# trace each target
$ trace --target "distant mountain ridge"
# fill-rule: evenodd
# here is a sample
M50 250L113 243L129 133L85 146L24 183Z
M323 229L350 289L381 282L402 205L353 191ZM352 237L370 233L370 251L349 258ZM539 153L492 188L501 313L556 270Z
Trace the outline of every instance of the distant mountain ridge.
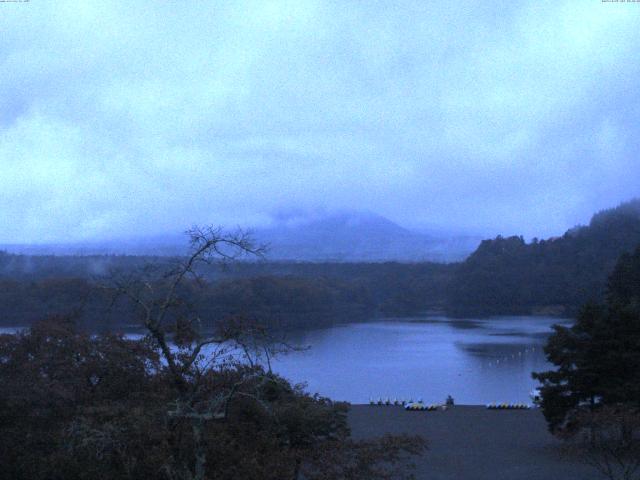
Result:
M245 308L249 298L258 306L274 301L284 309L283 314L304 312L314 297L341 306L330 315L335 318L339 311L349 316L358 311L393 316L418 315L428 311L460 316L534 314L573 316L587 301L601 302L604 298L608 277L621 255L633 251L640 243L640 200L633 201L596 213L588 225L569 229L563 236L527 242L520 235L486 240L464 261L446 264L417 261L452 243L453 235L416 233L374 215L344 214L284 222L255 232L258 240L271 242L271 253L266 262L241 262L228 269L211 264L204 273L205 277L220 284L220 301L237 309ZM0 253L0 281L5 278L4 299L21 298L23 302L16 309L14 300L4 301L4 321L10 321L7 311L13 312L15 318L21 318L32 308L32 317L65 305L60 299L66 284L73 292L92 279L117 271L135 270L149 262L170 265L172 258L141 256L104 256L105 251L92 257L85 243L82 251L86 256L50 258ZM184 236L173 235L101 246L114 253L126 247L155 255L185 251ZM56 253L72 253L77 246L62 246L68 250ZM315 256L301 260L309 247ZM268 261L277 259L290 255L298 260ZM348 257L353 249L357 249L361 257ZM300 326L304 325L306 315L299 315ZM392 255L395 261L378 260Z
M280 225L255 231L256 238L270 245L268 258L276 260L333 261L432 261L449 262L462 260L474 250L480 241L480 237L469 235L449 235L438 233L419 233L404 228L380 215L356 213L339 213L311 221Z
M327 215L312 219L299 219L293 222L279 222L270 227L253 230L253 236L258 243L266 243L268 247L267 260L279 261L344 262L377 262L384 261L417 262L425 261L440 262L461 261L475 249L482 238L478 236L440 233L419 233L408 230L380 215L356 212ZM85 242L72 244L30 245L0 245L0 249L15 253L38 255L54 254L61 255L90 255L113 254L171 256L185 254L187 238L183 235L170 234L122 240Z

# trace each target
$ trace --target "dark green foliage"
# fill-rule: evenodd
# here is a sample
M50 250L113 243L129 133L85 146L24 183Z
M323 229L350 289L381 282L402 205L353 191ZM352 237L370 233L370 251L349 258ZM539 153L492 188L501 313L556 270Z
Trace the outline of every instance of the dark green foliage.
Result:
M613 272L609 280L608 300L609 304L621 309L628 309L632 311L636 311L640 310L640 256L637 249L634 254L627 254L623 255Z
M262 277L224 281L213 285L198 299L201 311L208 312L207 317L215 320L232 315L241 315L257 319L263 324L279 329L302 328L309 326L320 326L343 322L366 320L374 314L372 299L366 289L349 284L320 278L297 278L296 277Z
M183 286L183 297L206 316L209 327L224 316L241 314L253 318L270 327L283 329L320 327L340 323L366 320L378 315L400 316L418 314L435 307L442 307L442 300L452 267L447 265L427 264L289 264L245 263L232 265L224 269L212 264L202 269L203 281ZM9 256L14 266L4 278L0 271L0 325L9 326L28 325L47 315L75 315L84 327L94 330L120 329L135 323L132 309L123 298L115 302L101 286L102 279L87 276L80 258L72 257L57 258ZM124 274L137 272L140 268L135 257L105 257L103 261L113 261ZM154 268L160 270L171 267L169 259L155 259ZM33 262L29 275L22 273L17 264L25 264ZM59 277L53 276L50 262L60 268ZM95 257L87 257L85 263L97 261ZM67 278L66 273L75 274Z
M640 301L640 246L633 253L621 257L610 278L606 306L590 305L583 308L574 326L569 328L557 326L545 349L548 360L556 366L557 370L533 374L542 382L543 411L552 430L572 427L577 413L581 410L606 405L629 405L640 408Z
M635 200L594 215L589 226L572 229L559 238L536 241L527 244L522 237L499 238L482 242L479 248L464 262L457 267L449 288L448 307L452 314L525 314L538 312L570 315L577 312L582 305L589 302L600 302L604 300L608 276L612 271L620 255L632 251L640 241L640 200Z

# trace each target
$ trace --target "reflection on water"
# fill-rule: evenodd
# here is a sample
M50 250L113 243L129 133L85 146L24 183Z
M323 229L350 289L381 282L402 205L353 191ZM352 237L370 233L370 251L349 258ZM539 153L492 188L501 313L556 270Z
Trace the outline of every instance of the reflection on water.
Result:
M347 400L354 403L366 403L372 397L422 398L426 402L441 402L450 393L458 403L475 404L497 401L526 402L530 391L536 384L530 373L548 368L542 349L554 323L568 323L557 318L541 317L502 317L483 320L456 320L443 317L431 317L345 325L321 330L299 333L289 338L291 342L312 347L305 351L293 353L275 360L274 370L295 382L307 382L308 390L339 400Z

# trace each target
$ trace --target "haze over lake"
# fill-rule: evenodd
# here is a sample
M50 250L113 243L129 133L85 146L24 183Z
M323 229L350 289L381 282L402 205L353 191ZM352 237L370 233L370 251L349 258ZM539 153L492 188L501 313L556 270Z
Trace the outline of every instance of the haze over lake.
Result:
M459 404L480 404L492 402L530 402L529 393L537 384L531 377L531 372L548 369L542 348L554 324L569 321L548 317L500 317L488 319L451 319L444 317L420 317L377 322L348 324L330 328L297 333L289 336L289 340L300 345L308 345L310 349L278 358L274 364L274 370L295 382L307 381L308 390L338 400L344 400L354 403L367 403L371 397L410 398L421 398L428 403L442 402L449 393Z

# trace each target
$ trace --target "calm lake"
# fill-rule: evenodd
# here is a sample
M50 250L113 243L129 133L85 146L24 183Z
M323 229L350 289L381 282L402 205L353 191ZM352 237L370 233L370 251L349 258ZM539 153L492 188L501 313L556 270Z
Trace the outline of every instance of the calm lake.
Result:
M451 319L444 317L421 317L342 325L329 328L288 334L287 342L310 348L275 358L272 369L295 383L306 382L308 391L352 403L368 403L371 398L421 399L427 403L443 402L450 393L458 404L484 404L492 402L530 402L529 393L537 384L531 377L531 372L548 369L550 365L545 361L543 347L554 323L569 325L570 320L547 317L520 316L483 319ZM0 328L0 333L15 333L16 328ZM141 335L129 335L137 339Z
M495 402L530 402L529 393L537 384L531 377L531 372L549 368L544 356L543 347L554 323L570 324L570 321L556 318L527 316L523 317L499 317L488 319L451 319L444 317L406 318L390 321L350 324L289 335L288 340L294 344L310 346L308 350L289 354L274 361L273 370L295 382L306 382L310 392L354 403L367 403L372 398L382 397L423 399L427 403L442 402L449 393L457 403L472 404Z

